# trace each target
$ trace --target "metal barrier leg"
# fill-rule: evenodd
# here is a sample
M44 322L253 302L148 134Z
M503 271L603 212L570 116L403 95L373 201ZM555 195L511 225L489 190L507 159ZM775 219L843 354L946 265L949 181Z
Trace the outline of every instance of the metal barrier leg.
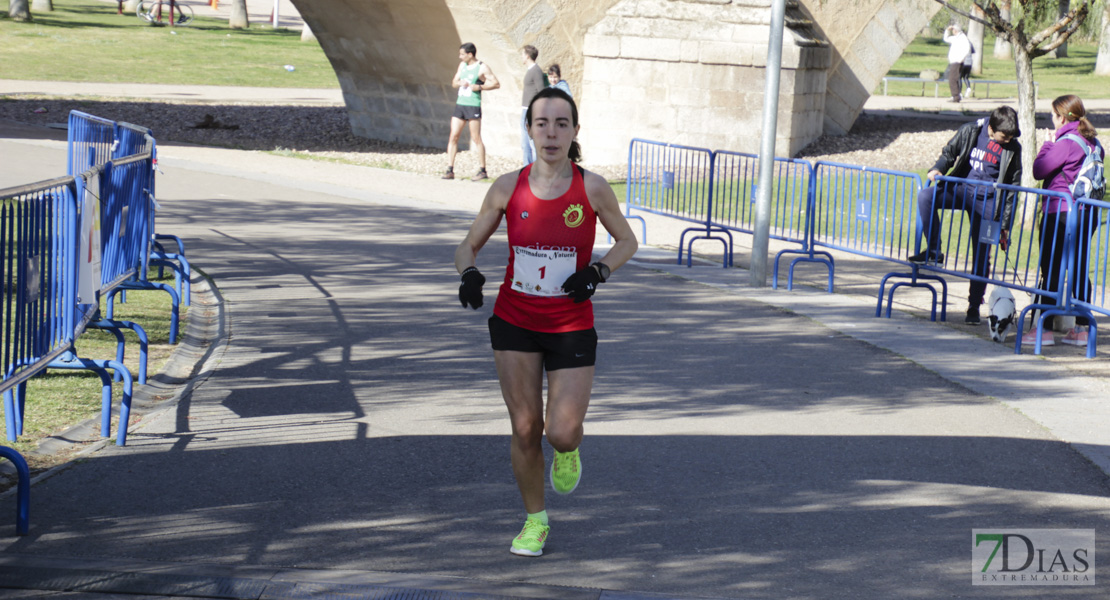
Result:
M1044 330L1044 321L1047 316L1065 313L1055 305L1035 304L1031 304L1022 309L1019 315L1017 334L1015 344L1015 354L1021 354L1023 330L1025 317L1031 310L1041 310L1040 314L1037 320L1036 328L1037 334L1034 349L1034 355L1041 355L1041 340Z
M695 228L687 228L681 232L679 246L679 252L677 264L681 266L682 260L683 248L687 247L686 240L686 233L700 233L704 231L705 235L696 236L691 238L688 244L689 248L687 252L687 266L692 267L692 250L693 242L699 239L715 239L721 241L725 248L724 251L723 268L728 268L732 263L732 243L733 241L731 233L727 229L711 226ZM714 236L714 232L723 234L727 236L727 240Z
M18 474L16 516L16 527L17 535L23 536L28 534L29 530L30 480L30 473L26 461L20 453L10 448L0 446L0 457L6 458L14 464Z
M112 391L112 376L108 374L106 370L96 365L93 361L74 356L71 352L49 363L49 368L55 368L75 370L90 370L100 377L102 385L101 437L110 437L110 422Z
M19 429L17 423L15 396L13 389L9 389L3 392L3 404L5 416L7 438L9 442L15 442L18 438Z
M1086 358L1090 359L1095 358L1097 347L1097 325L1094 319L1091 319L1088 326L1088 341L1086 353Z
M171 296L171 318L169 338L169 344L175 344L177 341L179 326L180 303L178 294L171 285L164 284L147 281L133 281L125 281L120 287L123 289L136 290L160 290L165 292Z
M73 356L55 360L50 364L50 368L80 369L93 371L100 376L103 384L102 395L101 437L110 437L111 399L111 392L112 376L106 372L109 368L122 377L123 385L123 393L121 403L119 430L117 434L117 446L124 446L126 442L126 432L131 406L133 387L133 379L131 374L122 363L112 360L89 359Z
M884 289L888 281L893 278L907 278L911 281L894 283L886 295L886 318L891 318L894 294L897 288L901 287L922 288L928 289L932 296L930 321L937 321L937 293L935 287L929 283L923 283L921 280L938 282L941 286L941 321L946 320L947 284L945 280L938 276L924 275L914 272L909 273L889 273L881 279L876 312L876 318L883 316Z
M124 338L121 329L133 330L138 338L140 351L138 376L140 384L145 384L147 377L148 351L149 345L148 336L145 331L139 324L128 321L117 321L110 318L90 323L88 327L110 331L117 337L117 352L116 361L122 364L124 360ZM121 376L117 374L114 380L119 381Z
M778 277L779 261L782 255L787 254L803 254L803 256L793 259L788 270L787 290L792 292L793 286L794 271L797 264L803 262L810 263L818 263L826 265L828 271L827 292L832 294L833 288L833 278L834 264L832 255L826 252L819 252L795 250L783 250L776 254L772 272L772 289L778 289ZM818 254L828 257L827 259L817 258Z
M181 300L185 306L190 306L191 298L191 266L187 260L183 255L173 254L159 254L155 255L158 260L152 260L150 264L153 265L157 264L160 269L159 273L161 278L161 267L168 266L174 271L175 287Z

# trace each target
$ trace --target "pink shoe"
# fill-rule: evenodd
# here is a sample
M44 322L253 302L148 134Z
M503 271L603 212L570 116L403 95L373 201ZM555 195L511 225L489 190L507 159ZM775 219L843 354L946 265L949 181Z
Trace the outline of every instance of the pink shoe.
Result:
M1078 346L1088 346L1088 330L1085 328L1080 330L1078 326L1072 328L1061 340L1063 344Z
M1026 332L1022 337L1022 345L1035 345L1037 338L1037 330L1034 328ZM1055 342L1054 336L1051 331L1045 330L1041 340L1041 347L1054 346Z

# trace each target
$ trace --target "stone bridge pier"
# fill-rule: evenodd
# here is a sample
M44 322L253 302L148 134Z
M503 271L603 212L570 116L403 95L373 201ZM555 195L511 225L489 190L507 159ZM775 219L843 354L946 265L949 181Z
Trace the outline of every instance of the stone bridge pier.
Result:
M449 85L458 65L458 48L464 41L476 44L480 61L486 62L501 81L501 89L483 94L483 138L491 154L510 156L518 154L522 75L520 48L528 43L538 48L540 66L559 63L579 105L585 163L596 165L624 165L630 140L635 137L694 146L756 153L760 143L771 0L362 0L292 0L314 32L339 77L353 131L363 137L445 148L456 91ZM778 156L792 156L823 133L842 134L851 129L872 89L940 6L931 0L787 0L776 148Z

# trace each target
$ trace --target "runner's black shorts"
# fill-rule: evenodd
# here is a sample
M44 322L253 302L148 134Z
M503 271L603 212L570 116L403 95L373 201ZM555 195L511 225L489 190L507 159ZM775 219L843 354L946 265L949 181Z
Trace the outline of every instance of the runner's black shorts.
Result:
M481 120L481 110L480 106L467 106L456 104L456 105L453 117L466 121L473 120Z
M559 333L536 332L516 326L495 315L488 320L492 347L496 351L513 351L542 353L544 370L551 371L567 368L595 366L598 337L595 328L583 330Z

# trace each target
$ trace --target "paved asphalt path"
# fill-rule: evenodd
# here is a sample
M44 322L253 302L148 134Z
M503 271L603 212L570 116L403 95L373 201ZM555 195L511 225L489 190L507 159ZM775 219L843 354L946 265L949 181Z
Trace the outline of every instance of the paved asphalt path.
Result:
M651 248L599 290L595 301L600 342L597 379L583 446L584 480L574 495L548 497L553 529L543 558L525 560L507 550L524 517L508 461L508 427L485 330L496 286L479 312L459 308L452 257L473 211L442 196L445 188L472 199L478 184L426 182L379 170L341 166L331 184L295 185L297 167L281 161L278 175L257 175L267 158L239 152L242 163L203 163L182 158L197 150L163 148L159 229L184 237L192 263L210 277L222 302L222 336L207 355L189 392L168 408L147 414L132 430L127 448L107 446L32 488L32 534L18 539L10 522L0 521L0 572L47 569L175 574L298 582L382 583L538 598L704 597L822 599L1107 597L1107 574L1092 588L983 588L969 584L972 528L1109 528L1108 478L1096 465L1025 414L898 353L845 334L786 304L805 301L870 327L897 328L916 347L934 344L914 323L872 319L870 304L847 308L825 294L780 292L782 304L710 281L723 269L703 270L707 281L653 264ZM5 168L0 187L65 172L61 145L9 133L0 143ZM508 250L502 233L480 255L480 266L495 281ZM1013 355L983 342L982 365ZM0 500L0 515L12 514L11 496Z

